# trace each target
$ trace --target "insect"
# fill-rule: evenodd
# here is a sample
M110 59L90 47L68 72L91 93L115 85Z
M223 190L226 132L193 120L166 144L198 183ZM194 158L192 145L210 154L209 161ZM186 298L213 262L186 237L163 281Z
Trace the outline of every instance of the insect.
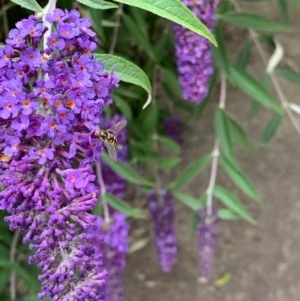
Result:
M127 122L126 120L121 120L113 125L113 126L105 130L100 129L95 132L95 134L103 143L108 153L108 154L112 159L117 160L117 154L118 142L116 136L122 129L126 126Z
M8 163L12 160L12 156L9 156L2 153L0 153L0 162Z

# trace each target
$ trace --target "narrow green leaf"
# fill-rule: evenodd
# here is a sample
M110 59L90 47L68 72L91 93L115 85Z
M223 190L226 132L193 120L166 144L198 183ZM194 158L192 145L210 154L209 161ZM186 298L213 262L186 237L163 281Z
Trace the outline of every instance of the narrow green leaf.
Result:
M0 274L0 292L3 292L7 286L8 285L11 273L11 271L9 269L5 268L3 269L2 267Z
M118 8L118 5L117 5L113 3L101 0L75 0L78 2L92 8L97 9L107 10L106 9Z
M249 149L250 145L250 143L248 139L247 134L240 124L239 126L237 121L232 118L225 110L224 112L224 116L226 120L228 131L230 138L231 141L234 142L238 144L245 149Z
M187 194L177 192L173 194L177 200L178 199L181 202L188 206L190 208L195 211L197 211L203 208L205 204L201 203L199 199L194 198L191 196Z
M233 165L225 158L221 156L219 159L222 166L225 171L231 180L249 197L259 203L262 203L262 200L259 194L250 181L243 172L239 169L238 169Z
M18 263L2 260L0 260L0 267L3 268L11 270L9 271L14 271L23 281L28 288L33 292L38 291L38 290L40 287L40 285L37 279L34 277L24 269L17 264Z
M126 117L127 121L131 121L132 119L132 111L130 105L120 97L118 95L114 94L113 93L112 99L113 97L114 103L115 103L117 108L121 111L122 115L124 115Z
M178 79L174 73L176 72L172 72L169 70L164 68L160 68L160 70L163 76L163 81L170 91L176 96L180 98L181 98L182 93L180 85Z
M116 56L108 54L100 54L95 54L97 60L101 62L104 66L105 71L112 72L120 78L120 80L129 83L139 86L145 90L148 94L148 98L146 102L143 107L144 108L150 104L152 96L152 88L148 77L141 68L129 61L121 57Z
M219 209L217 214L220 219L227 220L235 220L240 219L240 216L228 209L222 208L223 209Z
M213 190L213 195L218 199L227 207L242 218L249 222L253 224L256 224L256 222L250 214L239 200L230 192L226 189L220 186L216 185Z
M143 9L151 12L159 16L179 24L204 37L211 41L213 44L217 44L213 36L207 28L180 0L126 0L115 0L115 2L123 3L129 5Z
M262 135L260 143L261 146L265 146L274 136L282 120L282 115L277 114L275 113L271 119L269 121Z
M154 184L145 179L141 176L138 174L126 164L122 164L112 159L104 152L103 151L101 156L105 163L107 163L112 170L113 170L122 177L132 183L145 186L150 186L151 188Z
M149 244L150 240L150 238L148 237L140 239L136 241L135 241L129 246L128 251L127 253L130 254L134 253L144 248Z
M135 208L134 208L127 203L114 196L110 194L106 193L106 194L102 196L107 202L109 205L118 211L123 213L127 216L130 217L141 218L145 218L145 216L139 209Z
M177 154L181 152L181 148L179 144L174 141L174 140L167 137L162 136L158 135L157 134L156 138L163 147Z
M178 190L189 183L191 181L210 163L211 159L211 156L212 155L208 154L191 163L186 169L182 171L178 177L168 185L168 188L173 191L177 191Z
M284 110L267 90L263 87L259 81L258 81L248 73L246 71L239 69L234 66L231 66L231 76L234 81L234 83L248 95L261 104L272 109L279 114L283 114Z
M287 23L289 20L289 12L288 5L286 0L277 0L278 5L279 9L279 11L285 23Z
M251 57L253 43L252 40L247 40L244 46L240 52L236 61L235 65L240 69L246 69L247 66L250 60L250 56Z
M138 46L139 47L144 50L153 61L157 61L154 53L153 48L147 38L136 24L128 15L124 14L123 13L122 17L124 24L133 40L135 40L135 41Z
M34 11L36 13L42 12L43 10L39 4L34 0L10 0L20 6L32 11Z
M169 171L177 166L182 160L182 159L178 157L173 157L175 158L166 158L162 159L159 163L159 168L165 171Z
M285 25L275 21L271 19L269 19L259 15L246 13L237 13L233 12L231 13L223 14L218 16L220 19L228 22L235 25L239 26L243 28L250 28L259 31L275 32L278 31L290 31L289 27Z
M215 113L215 128L217 136L220 142L221 148L224 155L232 160L234 160L234 155L232 143L228 128L228 125L226 121L226 115L223 109L218 108Z
M212 47L212 50L216 63L220 69L222 71L226 74L229 75L230 71L229 64L224 36L222 30L221 24L219 21L216 27L215 31L216 39L218 46L219 47Z
M276 69L275 73L281 77L295 84L300 85L300 73L297 72L289 69Z

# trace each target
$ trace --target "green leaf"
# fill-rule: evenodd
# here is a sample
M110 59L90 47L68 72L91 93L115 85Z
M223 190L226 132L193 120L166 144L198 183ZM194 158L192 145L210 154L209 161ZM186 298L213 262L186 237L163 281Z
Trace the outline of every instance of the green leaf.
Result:
M224 110L224 116L226 120L228 130L230 138L231 141L237 143L242 147L245 149L249 149L250 145L250 143L248 139L247 134L244 129L240 126L236 120L235 120L228 114Z
M228 22L235 25L239 26L243 28L250 28L259 31L265 31L269 32L280 31L290 31L289 27L285 25L259 15L246 13L237 13L233 12L231 13L223 14L218 16L220 19Z
M108 54L101 54L97 53L95 56L97 60L101 62L104 66L105 71L112 72L120 78L120 80L129 83L139 86L145 90L148 94L148 98L146 102L143 107L143 109L147 107L150 104L152 96L152 88L148 77L141 68L129 61L121 57L116 56Z
M261 197L245 174L243 174L241 170L237 168L233 165L225 158L221 156L219 159L222 166L231 180L249 197L259 203L262 203Z
M297 72L289 69L276 69L275 73L281 77L295 84L300 85L300 73Z
M36 294L34 295L25 296L22 300L23 301L39 301L41 300ZM43 297L43 301L50 301L52 300L48 297L44 298Z
M134 253L144 248L149 244L150 240L150 238L148 237L140 239L136 241L135 241L129 246L128 251L127 253L130 254Z
M174 191L178 190L189 183L191 181L210 163L211 159L211 156L212 155L208 154L191 163L186 169L182 171L178 177L168 185L168 189Z
M0 267L5 269L9 269L11 272L14 271L20 277L28 288L33 292L38 291L38 290L40 287L40 285L37 279L34 277L24 269L17 264L18 263L2 260L0 260Z
M252 40L247 40L245 44L241 51L240 51L237 59L235 64L237 68L242 69L246 69L247 66L250 60L250 56L251 57L253 43Z
M170 91L176 96L181 98L182 91L177 77L176 77L174 72L172 72L169 70L164 68L160 68L161 72L163 76L163 81Z
M141 176L138 174L126 164L122 164L112 159L104 152L103 151L101 156L105 163L109 165L109 167L122 177L132 183L140 185L153 187L155 185L154 184L145 179Z
M165 171L168 171L172 169L178 165L182 160L182 159L178 157L173 157L175 158L166 158L162 159L159 163L159 168Z
M121 111L122 115L124 115L126 117L127 121L131 121L132 119L132 111L130 105L120 97L115 94L114 93L112 97L117 108Z
M122 17L124 24L132 38L135 39L137 45L144 50L153 61L157 61L154 53L153 48L147 38L141 30L131 18L125 14L123 14Z
M279 13L280 12L283 19L286 24L289 20L289 15L287 1L285 0L277 0L278 5L279 9Z
M151 12L159 16L179 24L202 36L206 38L216 45L216 42L213 36L207 28L180 0L154 0L115 0L115 2L123 3L129 5L143 9Z
M228 209L222 208L223 209L219 209L217 214L220 219L227 220L235 220L240 219L240 216Z
M231 76L235 84L248 95L261 104L272 109L279 114L283 114L284 110L273 97L261 84L261 83L244 70L239 69L234 66L231 66Z
M145 216L139 209L135 208L134 208L127 203L114 196L110 194L106 193L106 194L102 196L107 202L109 205L118 211L123 213L127 216L130 217L141 218L145 218Z
M234 160L234 155L232 143L228 128L227 120L225 110L218 108L215 113L215 128L217 136L220 142L221 148L224 155L232 160Z
M154 138L157 139L162 146L167 149L177 154L181 152L181 148L179 144L174 141L174 140L167 137L162 136L158 135Z
M272 118L269 121L262 135L260 143L261 146L264 146L272 139L276 132L278 127L280 124L282 120L282 115L276 114L274 114Z
M34 11L36 13L42 12L43 10L39 4L34 0L10 0L20 6L32 11Z
M203 208L204 208L205 204L198 199L192 197L192 196L182 193L177 192L172 195L176 196L174 197L186 205L190 208L195 211L197 211Z
M75 0L78 2L92 8L97 9L107 10L106 9L118 8L118 5L117 5L113 3L101 0Z
M10 278L11 272L9 269L5 268L6 269L1 269L0 276L0 292L3 292L4 290L7 286Z
M215 31L216 39L218 46L219 47L212 47L212 50L214 58L220 70L224 72L225 74L229 75L230 71L228 58L226 46L224 36L222 30L221 24L219 21L216 27Z
M230 192L226 189L220 186L216 185L213 190L213 195L218 199L227 207L242 218L249 222L253 224L257 224L253 218L250 214L238 199Z

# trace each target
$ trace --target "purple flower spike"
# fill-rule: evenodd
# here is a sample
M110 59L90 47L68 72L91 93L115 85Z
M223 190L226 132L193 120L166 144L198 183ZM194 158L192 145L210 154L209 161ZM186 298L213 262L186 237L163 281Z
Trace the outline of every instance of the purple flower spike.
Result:
M90 227L95 224L96 216L91 214L98 200L99 188L95 186L96 178L93 165L101 159L102 143L93 133L99 129L103 108L112 102L111 95L113 89L118 83L118 78L103 71L103 65L97 62L92 52L97 46L97 41L87 19L82 19L77 11L63 11L58 9L46 17L53 29L47 41L48 48L40 49L45 31L42 20L32 16L17 23L17 28L10 32L5 46L0 49L0 152L9 158L0 162L0 182L5 187L0 193L0 208L7 211L9 215L5 219L12 231L18 229L24 233L23 243L29 243L33 254L29 259L30 264L36 262L41 271L39 278L41 285L40 298L49 297L53 301L104 301L105 297L107 276L102 228L91 232Z
M176 232L175 226L173 202L173 198L172 195L165 191L150 191L146 196L148 203L148 207L152 218L154 234L156 242L157 253L161 267L164 272L170 272L172 268L176 261L176 255L177 251L176 240L175 232Z
M207 214L206 208L198 212L198 220L199 218L197 229L197 236L199 252L200 269L200 273L202 280L206 282L210 280L211 278L213 262L217 235L217 224L218 218L215 211L210 215Z
M213 72L213 62L211 50L211 43L206 39L177 24L174 24L175 37L176 43L176 50L177 64L179 76L179 81L181 85L183 93L183 98L188 101L197 104L204 100L208 93L210 78ZM215 25L215 13L219 0L182 0L185 5L211 30L213 30Z
M118 212L114 212L111 217L111 223L107 225L102 218L98 218L94 224L93 234L97 231L101 231L101 233L104 237L104 255L105 267L108 271L108 275L106 288L104 301L124 301L124 289L122 277L122 274L126 264L125 260L128 247L128 241L129 225L127 224L126 217L124 214ZM100 247L99 252L103 251Z
M168 117L164 122L164 129L167 136L175 141L180 145L184 144L183 143L183 123L181 117L176 115L174 116Z

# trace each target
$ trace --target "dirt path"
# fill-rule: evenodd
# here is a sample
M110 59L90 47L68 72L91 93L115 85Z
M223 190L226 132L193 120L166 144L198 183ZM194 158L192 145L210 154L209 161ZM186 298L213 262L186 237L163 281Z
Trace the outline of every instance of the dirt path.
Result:
M218 300L227 301L300 301L300 234L300 186L299 182L300 166L299 154L300 140L286 117L276 136L266 149L254 149L240 156L241 165L253 181L263 197L264 205L260 208L237 191L223 174L219 174L218 181L228 187L233 188L233 192L243 200L258 221L257 228L241 221L219 223L219 237L214 275L216 279L226 272L232 273L232 280L223 288L216 288L211 285L202 285L197 282L198 270L198 261L196 245L188 227L189 210L179 204L177 208L178 239L179 243L178 262L172 274L163 274L160 270L155 257L155 252L153 244L129 257L128 267L125 277L128 301L174 301L191 300L212 301ZM186 143L190 150L185 152L185 162L190 162L190 158L210 150L213 145L214 136L212 126L213 111L217 101L217 94L206 114L206 119L194 122L199 134ZM299 69L300 51L300 20L298 11L292 21L293 32L286 35L281 34L277 36L285 48L288 58L297 63ZM246 120L251 104L250 99L230 87L227 98L229 111L240 120ZM260 113L250 122L244 123L253 140L258 137L271 114L265 111ZM279 20L278 11L270 1L266 4L256 3L251 7L256 11L265 12ZM282 81L287 98L291 101L300 103L299 99L300 91L298 87ZM195 195L205 190L210 172L206 171L200 181L189 186L187 190ZM258 73L261 69L261 62L255 53L250 70ZM238 30L230 42L233 51L241 36Z

